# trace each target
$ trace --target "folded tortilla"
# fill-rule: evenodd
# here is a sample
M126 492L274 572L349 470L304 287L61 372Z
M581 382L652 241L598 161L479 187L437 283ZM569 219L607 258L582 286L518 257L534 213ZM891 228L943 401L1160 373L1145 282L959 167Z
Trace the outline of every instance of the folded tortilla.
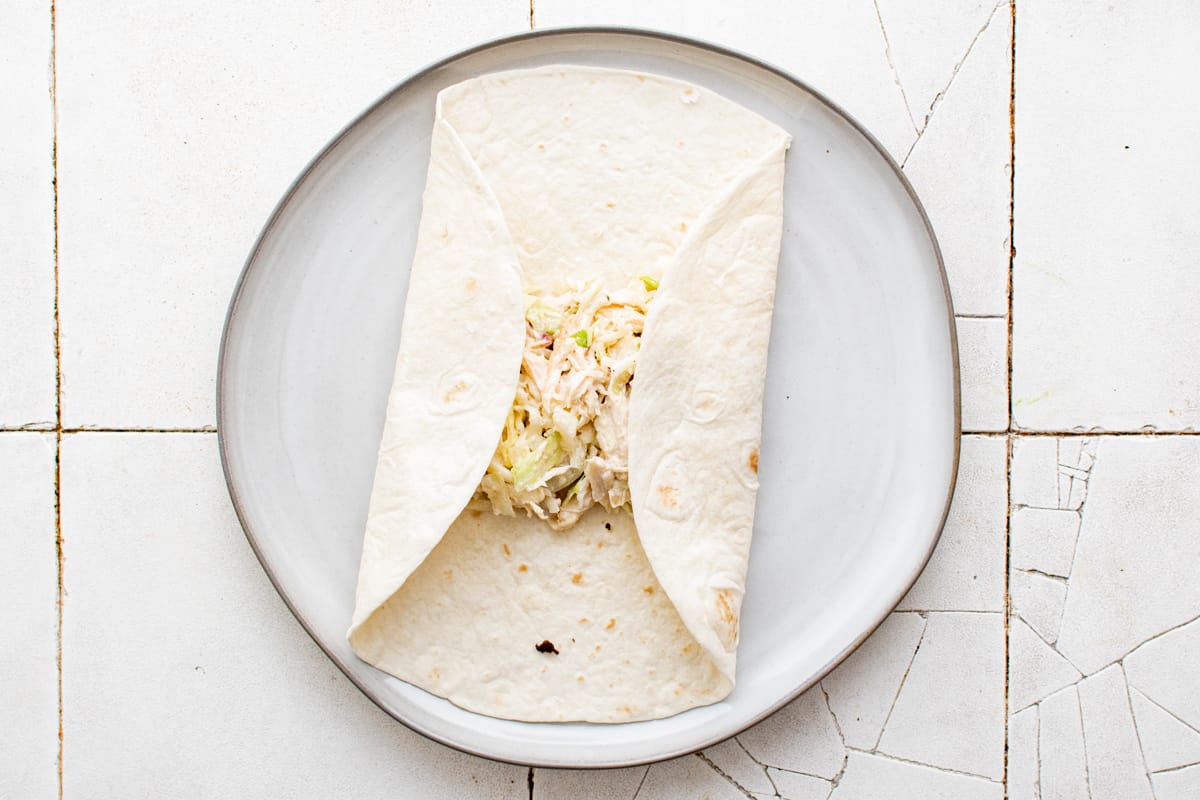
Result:
M782 224L782 190L787 132L707 89L655 74L562 65L485 75L447 88L438 95L428 175L398 354L369 509L349 643L362 660L471 711L514 720L620 722L664 717L725 698L734 683L739 618L754 517L763 388ZM518 509L512 517L473 504L510 416L532 324L527 318L529 297L583 284L614 293L640 279L650 291L627 398L628 507L593 506L565 531Z

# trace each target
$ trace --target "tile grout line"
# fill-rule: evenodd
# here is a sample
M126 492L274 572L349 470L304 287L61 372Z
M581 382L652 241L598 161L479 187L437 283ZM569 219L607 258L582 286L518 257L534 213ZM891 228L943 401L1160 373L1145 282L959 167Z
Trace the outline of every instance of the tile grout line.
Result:
M57 682L57 738L56 769L59 800L64 797L63 625L64 584L63 579L64 558L62 528L61 466L63 428L60 296L61 290L59 255L59 212L58 167L57 25L55 0L51 0L49 7L51 40L50 55L50 96L52 121L51 170L53 229L53 325L55 368L55 428L54 510L56 569L56 660Z
M1010 660L1012 606L1011 589L1011 569L1012 471L1015 425L1013 405L1013 296L1015 253L1015 189L1016 37L1017 33L1016 0L1010 0L1010 82L1009 113L1010 135L1009 194L1009 253L1007 283L1007 374L1008 432L1006 444L1006 499L1004 589L1005 612L1003 620L1004 630L1004 715L1002 779L1002 795L1007 800L1009 796L1010 698L1011 665Z

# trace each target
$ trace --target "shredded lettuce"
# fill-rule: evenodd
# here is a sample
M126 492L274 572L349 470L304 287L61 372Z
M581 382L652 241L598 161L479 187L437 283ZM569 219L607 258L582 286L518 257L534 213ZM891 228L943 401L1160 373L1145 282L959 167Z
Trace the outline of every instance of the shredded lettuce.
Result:
M493 458L477 490L473 503L490 505L495 514L514 515L519 509L546 521L554 530L567 529L595 504L614 510L628 506L627 424L628 404L646 310L658 282L642 277L618 292L604 293L593 283L577 285L558 295L531 294L526 301L527 334L517 391Z

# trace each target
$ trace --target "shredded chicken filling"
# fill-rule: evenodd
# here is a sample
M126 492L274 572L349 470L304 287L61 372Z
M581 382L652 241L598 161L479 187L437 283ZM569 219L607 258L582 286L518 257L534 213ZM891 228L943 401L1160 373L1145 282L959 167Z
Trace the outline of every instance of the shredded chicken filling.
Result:
M522 510L547 522L556 531L573 526L591 506L598 504L611 511L629 507L627 433L629 400L646 310L659 284L645 276L623 290L608 294L591 282L554 296L532 295L526 296L526 338L516 395L498 445L472 500L472 508L490 508L494 513L511 516Z

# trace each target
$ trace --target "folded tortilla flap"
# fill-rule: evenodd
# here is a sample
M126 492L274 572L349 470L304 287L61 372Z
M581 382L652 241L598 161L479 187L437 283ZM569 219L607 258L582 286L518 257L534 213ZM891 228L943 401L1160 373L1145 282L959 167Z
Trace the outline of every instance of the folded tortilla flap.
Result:
M734 680L741 600L744 591L754 514L765 372L781 232L785 138L775 144L709 206L662 279L659 295L648 312L630 406L630 487L638 536L656 575L692 634L730 681Z
M519 263L503 216L490 188L451 126L439 119L433 130L430 162L397 359L369 507L351 634L404 583L439 541L470 498L487 465L513 399L525 334Z

